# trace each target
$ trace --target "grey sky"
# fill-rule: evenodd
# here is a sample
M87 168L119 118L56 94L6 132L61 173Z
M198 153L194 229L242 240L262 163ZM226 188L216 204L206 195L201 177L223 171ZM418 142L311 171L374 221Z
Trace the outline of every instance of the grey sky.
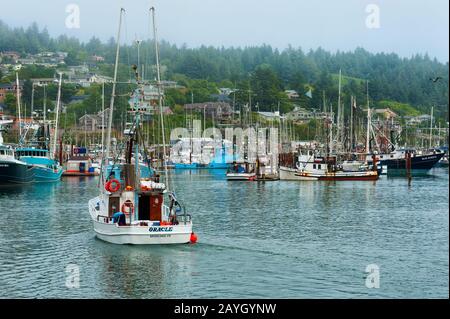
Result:
M1 5L0 19L12 26L27 26L35 20L41 27L46 26L52 36L64 33L86 41L94 35L105 40L115 35L118 23L119 8L123 6L127 11L123 40L131 41L137 36L144 39L150 37L148 8L152 5L157 8L157 20L160 38L179 44L186 43L190 48L201 45L226 46L236 46L257 45L265 43L281 49L286 48L290 44L294 47L300 46L306 50L319 47L332 51L341 50L346 51L361 46L372 52L394 52L409 58L414 53L426 53L444 62L448 61L449 49L449 0L321 0L317 1L291 0L148 0L42 0L36 1L14 0ZM71 2L80 6L80 29L67 29L64 24L68 14L64 11ZM380 29L370 29L366 27L366 8L367 4L377 4L380 9Z

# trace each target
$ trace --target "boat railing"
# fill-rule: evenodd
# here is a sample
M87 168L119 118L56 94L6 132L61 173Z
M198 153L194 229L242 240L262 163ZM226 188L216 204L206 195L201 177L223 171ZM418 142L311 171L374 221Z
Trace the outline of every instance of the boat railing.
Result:
M163 220L169 220L170 212L170 208L168 206L164 205L162 206L163 208L162 212L163 214Z
M112 217L101 215L97 215L97 221L105 223L112 223L110 222L114 219Z
M184 205L182 208L182 213L180 214L176 214L176 216L177 220L181 223L187 223L191 221L192 219L191 215L186 213L186 209ZM163 206L163 220L169 220L170 216L170 209L168 206L164 205Z

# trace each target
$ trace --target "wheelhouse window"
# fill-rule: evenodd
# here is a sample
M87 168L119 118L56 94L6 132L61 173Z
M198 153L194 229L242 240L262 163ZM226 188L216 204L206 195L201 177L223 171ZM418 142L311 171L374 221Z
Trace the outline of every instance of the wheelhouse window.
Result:
M317 165L315 164L313 164L313 169L316 169Z
M319 170L321 170L321 164L319 164L318 167Z

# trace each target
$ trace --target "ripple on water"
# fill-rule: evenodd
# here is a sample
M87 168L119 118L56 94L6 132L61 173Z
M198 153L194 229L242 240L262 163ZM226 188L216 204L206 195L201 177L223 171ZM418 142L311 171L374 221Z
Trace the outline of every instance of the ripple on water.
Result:
M195 230L199 237L199 244L164 247L111 246L95 238L87 208L87 200L96 194L97 179L73 179L54 184L40 184L18 189L0 189L3 221L0 225L0 297L37 298L251 298L386 298L448 297L448 169L436 169L431 172L435 176L414 178L410 188L404 178L381 178L378 182L306 183L289 182L245 183L229 183L216 172L199 171L191 173L187 171L176 173L172 181L179 197L194 216ZM365 288L366 266L373 263L380 266L380 289ZM72 290L66 287L66 266L76 264L80 271L80 287Z

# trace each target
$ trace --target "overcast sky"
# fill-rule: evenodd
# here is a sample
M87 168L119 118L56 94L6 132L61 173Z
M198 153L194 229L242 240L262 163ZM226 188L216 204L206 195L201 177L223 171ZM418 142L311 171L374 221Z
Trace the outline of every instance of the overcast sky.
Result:
M116 34L120 6L127 10L124 27L124 40L132 41L137 37L146 39L150 37L148 8L152 5L156 7L157 21L160 37L172 43L181 44L186 43L190 48L201 45L226 46L242 46L257 45L265 43L281 49L290 45L308 50L319 46L332 51L340 50L347 51L360 46L372 52L394 52L407 58L416 53L427 53L443 62L447 62L449 53L449 0L307 0L128 0L41 0L37 1L13 0L0 0L0 19L12 26L29 26L31 22L36 21L40 27L46 26L53 37L64 33L88 41L93 35L105 40ZM77 4L80 9L80 29L70 29L66 27L66 7L70 4ZM366 13L366 6L373 3L379 7L379 28L368 28L366 22L368 15L374 16L377 12Z

